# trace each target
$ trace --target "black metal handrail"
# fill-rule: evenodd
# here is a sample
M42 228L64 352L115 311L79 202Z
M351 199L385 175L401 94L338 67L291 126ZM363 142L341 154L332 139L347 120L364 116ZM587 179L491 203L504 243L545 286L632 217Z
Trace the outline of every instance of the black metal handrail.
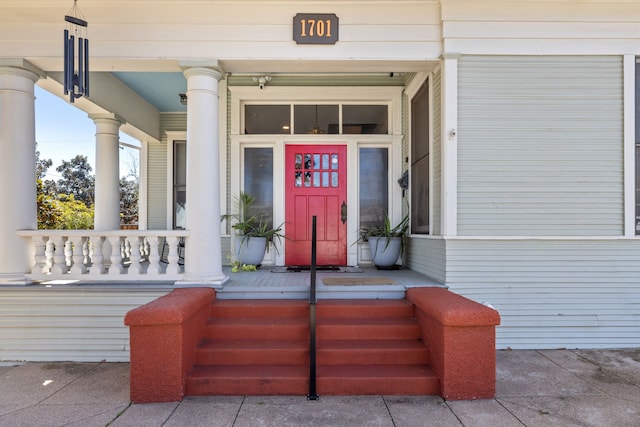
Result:
M310 311L310 361L309 384L309 389L308 400L318 400L319 398L316 389L316 301L317 303L316 294L316 216L312 216L312 230L311 253L310 276L310 293L309 297Z

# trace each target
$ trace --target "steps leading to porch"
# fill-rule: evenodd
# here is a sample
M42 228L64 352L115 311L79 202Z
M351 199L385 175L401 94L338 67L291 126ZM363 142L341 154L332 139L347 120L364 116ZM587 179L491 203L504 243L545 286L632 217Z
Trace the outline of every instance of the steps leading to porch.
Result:
M186 395L306 395L309 390L309 303L303 300L216 300L211 307L211 316L205 327L204 336L196 351L196 365L186 378ZM438 380L429 366L429 353L421 338L421 330L414 317L414 306L405 300L324 300L317 303L317 390L320 395L369 394L437 394L439 390Z

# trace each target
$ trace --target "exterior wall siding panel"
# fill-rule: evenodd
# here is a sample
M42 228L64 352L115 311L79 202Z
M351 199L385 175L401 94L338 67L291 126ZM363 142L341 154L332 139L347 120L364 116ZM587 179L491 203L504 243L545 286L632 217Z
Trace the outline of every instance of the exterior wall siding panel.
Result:
M32 288L0 289L0 360L9 361L23 360L34 361L102 361L125 362L129 361L129 331L122 321L128 311L172 291L172 287L143 290L139 289L111 289L107 286L100 289L89 289L81 287L57 288Z
M621 57L529 57L463 56L459 62L458 193L458 235L487 235L619 235L623 234L623 93Z
M637 289L640 275L640 241L632 239L577 239L550 239L528 240L523 239L475 240L447 239L447 284L454 291L477 301L490 304L500 312L501 324L497 329L497 348L556 348L560 347L605 348L637 346L640 341L640 294Z

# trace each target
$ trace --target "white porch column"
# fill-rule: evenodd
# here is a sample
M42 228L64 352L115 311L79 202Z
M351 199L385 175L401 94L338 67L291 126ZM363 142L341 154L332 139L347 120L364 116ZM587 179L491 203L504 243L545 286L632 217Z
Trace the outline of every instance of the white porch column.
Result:
M186 226L190 233L185 242L185 263L184 278L175 286L196 286L221 287L229 278L222 272L222 257L220 223L220 182L219 159L219 81L223 75L217 68L201 67L187 68L183 73L187 79L187 163Z
M34 85L39 78L38 73L23 68L0 65L0 158L2 162L0 169L0 198L2 205L0 212L0 241L2 248L0 259L0 284L25 284L30 282L24 275L30 273L33 262L34 248L30 239L19 238L16 234L17 229L37 229L37 218L35 172L35 108Z
M108 113L89 114L96 126L96 150L95 173L95 199L94 230L116 230L120 228L120 206L119 183L119 129L123 122L117 115Z

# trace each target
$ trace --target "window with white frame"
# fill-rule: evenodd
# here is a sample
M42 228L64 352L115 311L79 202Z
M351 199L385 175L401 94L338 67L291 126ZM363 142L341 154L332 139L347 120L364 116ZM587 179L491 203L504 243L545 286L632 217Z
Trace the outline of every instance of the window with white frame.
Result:
M244 152L244 192L255 199L250 215L260 215L268 221L270 228L273 222L273 149L270 147L245 147Z

